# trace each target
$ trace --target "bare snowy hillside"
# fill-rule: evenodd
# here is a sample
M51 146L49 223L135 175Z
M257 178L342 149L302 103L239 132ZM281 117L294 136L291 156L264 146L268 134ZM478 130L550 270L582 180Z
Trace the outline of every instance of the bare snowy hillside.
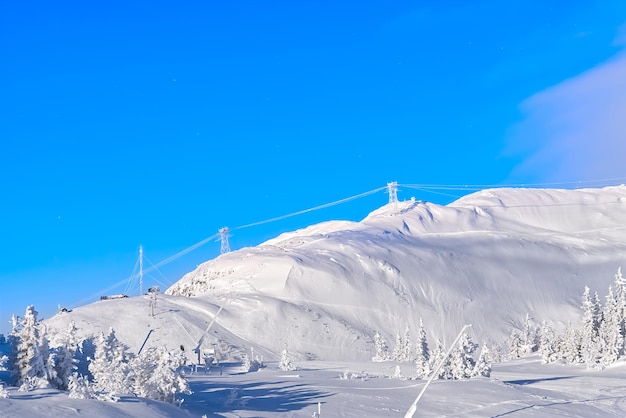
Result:
M415 333L421 316L430 339L441 338L448 345L464 323L473 323L472 333L476 341L501 342L513 327L519 327L527 313L537 320L554 320L557 327L580 319L580 300L585 284L604 295L619 265L626 267L626 186L597 189L569 190L531 189L492 189L469 195L447 206L415 201L400 202L377 209L360 222L334 221L283 234L256 247L234 251L200 265L160 296L155 317L148 316L148 297L98 302L49 319L50 326L62 327L74 317L85 335L113 326L121 340L137 349L152 329L148 344L184 345L188 347L197 343L220 306L225 305L210 333L213 342L224 344L233 355L251 345L274 360L285 344L302 359L345 360L366 360L373 355L372 337L377 330L390 341L407 326Z

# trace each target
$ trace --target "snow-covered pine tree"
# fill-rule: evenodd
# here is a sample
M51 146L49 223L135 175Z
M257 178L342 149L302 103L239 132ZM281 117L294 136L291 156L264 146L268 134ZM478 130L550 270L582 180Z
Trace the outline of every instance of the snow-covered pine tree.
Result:
M431 356L431 360L430 365L431 370L435 370L442 361L443 364L439 371L437 378L440 379L451 379L452 377L450 369L450 358L449 356L444 359L445 355L445 350L441 340L437 339L435 347Z
M510 335L508 342L508 358L513 359L520 358L526 355L526 347L520 335L517 331L513 330Z
M180 372L181 367L184 365L185 360L182 353L171 353L164 346L159 349L150 348L142 352L140 356L134 358L131 362L131 377L133 393L137 396L170 403L178 405L181 401L175 396L179 393L190 394L188 382Z
M19 332L21 329L21 325L17 317L14 313L11 317L11 321L12 327L11 331L7 337L7 342L9 345L8 366L9 374L13 379L15 384L17 379L20 374L18 356L18 350L20 338L19 337Z
M609 286L609 290L606 299L604 314L604 319L600 327L599 335L603 343L603 349L601 353L599 362L603 366L609 365L620 358L620 354L624 344L624 338L621 332L620 313L620 308L618 300L614 294L612 286Z
M281 352L281 358L278 366L281 371L292 371L297 369L297 368L293 363L287 349L287 345Z
M581 333L570 324L567 325L560 339L559 352L563 361L570 364L583 363L581 337Z
M404 344L402 336L399 331L398 333L397 331L394 348L392 354L392 360L397 361L402 361L403 356Z
M9 397L9 393L8 392L5 388L4 386L4 382L0 380L0 399ZM6 371L5 364L8 359L8 357L4 355L0 356L0 371Z
M472 356L478 346L472 341L470 336L466 333L464 333L451 354L450 368L450 372L453 379L466 379L472 377L473 372L476 364Z
M12 345L10 358L13 363L10 367L11 372L15 380L15 385L20 387L20 390L27 391L39 387L47 387L48 383L47 379L48 375L44 355L41 350L42 339L39 322L37 320L37 313L32 304L26 308L25 314L16 335L11 336L10 341ZM14 322L14 330L18 328ZM49 353L45 353L46 359ZM44 346L47 347L47 340Z
M486 377L490 377L491 371L491 359L489 350L487 347L486 343L483 343L478 359L472 372L470 377L480 377L478 376Z
M416 347L416 357L415 361L416 367L416 377L422 379L426 377L430 374L431 370L430 359L430 353L429 349L426 335L423 324L423 321L420 317L420 325L418 333L418 337Z
M401 360L399 360L405 362L409 362L411 361L412 353L412 348L410 332L409 326L407 325L405 329L404 338L403 336L402 344L403 346L401 354Z
M71 321L68 327L63 334L59 338L59 345L52 349L49 360L49 365L53 366L55 379L51 382L60 390L67 390L69 387L69 379L76 369L76 365L79 361L75 359L75 354L78 349L79 341L76 334L77 330L74 321Z
M582 297L583 321L580 333L581 353L583 362L592 367L600 361L600 355L601 343L599 340L599 307L592 300L589 287L585 286ZM597 292L594 298L597 299Z
M539 352L541 356L544 363L551 363L559 359L557 348L557 344L556 337L555 333L553 329L547 322L548 321L543 321L541 326L540 333Z
M616 314L617 318L616 322L620 323L620 332L622 344L619 354L620 357L626 354L626 279L623 277L620 266L615 276L615 280L614 284L615 288L615 297L618 306Z
M118 401L120 395L132 394L132 383L130 377L130 357L127 347L116 338L114 330L111 327L106 335L102 331L96 341L96 348L93 359L91 359L89 366L89 370L93 376L93 388L97 395L98 399L110 401Z
M75 372L68 377L68 388L69 392L68 397L74 399L93 399L97 398L97 396L93 389L92 385L87 378Z
M253 364L250 358L247 353L244 353L243 355L243 359L242 363L243 369L247 372L253 371Z
M525 352L524 355L527 355L537 351L538 341L538 334L537 327L532 320L529 314L526 315L523 332L521 338L522 345Z
M375 354L372 358L372 361L379 362L385 361L389 360L389 355L387 343L383 336L382 337L377 331L374 337Z
M395 379L405 379L405 377L402 372L400 365L396 365L394 371L394 373L392 377Z

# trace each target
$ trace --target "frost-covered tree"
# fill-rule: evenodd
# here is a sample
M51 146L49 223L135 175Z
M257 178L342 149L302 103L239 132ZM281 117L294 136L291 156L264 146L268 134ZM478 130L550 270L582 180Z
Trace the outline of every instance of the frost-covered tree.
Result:
M418 337L416 347L416 357L415 361L416 367L416 376L419 378L424 378L428 376L431 371L430 356L430 351L428 345L426 334L424 328L422 319L420 317L420 325L418 333Z
M98 394L98 398L104 400L117 401L120 394L121 395L133 394L130 376L130 357L127 347L116 338L114 330L111 327L106 335L102 331L96 341L96 347L93 360L92 358L89 365L89 370L93 376L93 389Z
M15 385L26 391L35 388L48 386L48 373L46 364L48 352L42 353L42 346L47 349L47 341L44 334L42 337L39 323L37 320L37 312L31 304L26 309L25 314L19 326L14 322L13 326L14 330L11 335L9 340L11 345L10 367L10 371L15 380Z
M450 374L453 379L466 379L472 377L476 363L472 356L478 346L472 341L470 336L466 333L464 333L456 346L451 353L450 368Z
M68 377L68 388L69 392L68 397L74 399L94 399L98 397L94 390L92 385L87 378L75 372Z
M59 345L53 348L51 351L48 363L53 369L53 374L54 378L51 382L60 390L67 390L69 387L69 377L75 372L78 361L74 358L79 345L79 341L76 334L77 330L74 321L71 321L68 327L60 337Z
M375 333L374 340L375 354L372 358L373 361L379 362L386 361L390 359L389 354L387 343L384 337L377 332Z
M614 287L615 285L615 297L617 306L614 314L617 318L613 320L620 325L620 331L622 346L619 351L620 356L626 354L626 279L623 277L620 266L615 276Z
M190 394L189 386L187 381L180 371L185 361L183 354L181 352L175 353L169 352L164 346L159 349L150 348L141 353L141 355L131 360L131 377L133 393L137 396L179 405L181 401L175 396L180 393Z
M599 333L602 343L602 352L599 353L600 359L599 363L606 365L613 363L619 359L624 345L624 338L620 321L620 308L618 300L614 294L612 286L609 286L609 290L606 299L604 315L604 319L600 327Z
M394 373L392 377L396 379L405 379L405 377L402 372L400 365L396 365L394 371Z
M549 325L547 321L543 321L540 331L540 335L539 352L544 363L551 363L559 359L557 348L557 342L555 333L553 328Z
M445 358L445 350L441 340L437 339L436 341L435 348L432 353L431 357L430 368L435 371L439 364L443 362L443 364L439 371L437 378L442 379L451 379L450 364L450 358L449 356Z
M243 358L242 365L244 370L247 371L252 371L252 362L247 354L243 354Z
M399 361L407 362L411 361L412 353L410 330L408 324L405 329L404 337L403 338L402 343L401 360Z
M591 297L589 287L585 286L582 298L583 320L582 327L580 331L581 354L584 362L588 365L597 364L600 358L600 353L601 343L599 339L600 318L599 307L597 301L597 292L595 296L595 302Z
M526 347L520 335L517 331L513 330L510 335L508 339L508 357L512 359L519 358L525 356L527 352Z
M524 355L527 355L537 351L538 343L538 332L537 327L531 318L529 314L527 314L525 319L524 328L521 337L521 341L524 351Z
M6 390L4 386L4 381L3 383L0 379L0 399L3 398L8 398L9 394L7 390ZM6 371L5 364L8 359L8 357L4 355L0 356L0 371Z
M583 360L587 363L590 363L592 359L590 356L594 355L596 351L596 341L598 334L598 328L596 319L596 315L594 311L594 306L591 300L591 292L588 286L585 286L585 290L582 297L583 323L580 335L581 339Z
M259 370L260 368L264 367L262 359L254 355L254 351L252 347L250 354L244 353L242 357L242 364L245 371L250 372Z
M297 369L297 368L293 363L286 346L285 347L281 353L281 358L278 366L281 371L292 371Z
M491 359L489 350L484 342L483 344L480 353L473 370L472 369L471 377L478 377L480 376L485 377L490 377L491 371Z
M583 363L581 339L580 332L570 324L567 325L560 339L559 350L562 358L565 363Z
M392 360L397 361L403 361L404 349L404 343L402 335L398 332L397 331L394 347L392 354Z

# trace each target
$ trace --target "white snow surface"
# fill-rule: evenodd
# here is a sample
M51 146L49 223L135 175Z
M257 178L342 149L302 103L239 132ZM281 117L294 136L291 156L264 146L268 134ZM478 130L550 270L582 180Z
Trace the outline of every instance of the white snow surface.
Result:
M186 396L182 409L151 401L124 399L116 404L68 399L65 394L43 389L23 394L9 388L10 399L0 399L0 416L45 416L52 407L56 416L286 416L311 416L322 401L322 416L403 416L425 381L390 379L396 364L369 362L374 353L373 336L377 330L392 344L396 333L410 327L415 342L421 316L432 348L437 337L449 345L464 324L472 323L471 334L475 342L501 343L513 328L521 328L527 312L538 322L546 318L557 326L580 323L581 297L585 284L604 296L619 266L626 267L626 186L597 189L565 190L537 189L494 189L472 194L446 206L416 201L385 205L360 222L330 221L285 234L260 245L231 252L201 265L159 296L152 317L149 295L96 302L45 320L50 335L75 320L79 335L90 338L113 326L119 339L136 353L142 345L184 349L191 363L195 362L194 347L217 347L225 372L190 375L192 395ZM467 381L436 381L426 394L420 416L623 416L626 411L626 364L623 360L601 373L571 366L543 365L535 358L495 365L492 378ZM253 348L270 366L255 373L244 373L239 366L242 354ZM277 365L285 343L299 371L281 373ZM413 376L415 364L402 364L404 376ZM348 369L353 378L344 380L337 378ZM206 336L204 332L215 317L215 323Z
M491 189L469 195L446 206L417 201L408 201L389 204L373 212L360 222L330 221L281 235L258 246L228 253L201 265L167 290L167 294L187 296L197 304L226 305L218 323L245 339L278 354L286 342L291 350L306 358L332 360L359 360L372 357L372 336L378 330L389 341L407 325L416 333L421 316L430 339L439 338L449 344L463 324L472 323L475 341L500 341L529 314L539 322L544 319L555 322L557 328L579 318L581 295L585 285L604 296L618 267L626 265L626 186L597 189L565 190L543 189Z

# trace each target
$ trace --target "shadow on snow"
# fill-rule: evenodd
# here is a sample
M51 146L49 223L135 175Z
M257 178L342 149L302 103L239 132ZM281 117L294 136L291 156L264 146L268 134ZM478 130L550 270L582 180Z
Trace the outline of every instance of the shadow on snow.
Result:
M331 395L312 388L304 384L285 381L238 383L227 383L223 380L216 382L198 381L190 382L190 387L194 394L183 404L185 409L191 412L199 412L203 414L214 413L221 413L239 410L278 412L284 412L295 411L314 406L322 399Z

